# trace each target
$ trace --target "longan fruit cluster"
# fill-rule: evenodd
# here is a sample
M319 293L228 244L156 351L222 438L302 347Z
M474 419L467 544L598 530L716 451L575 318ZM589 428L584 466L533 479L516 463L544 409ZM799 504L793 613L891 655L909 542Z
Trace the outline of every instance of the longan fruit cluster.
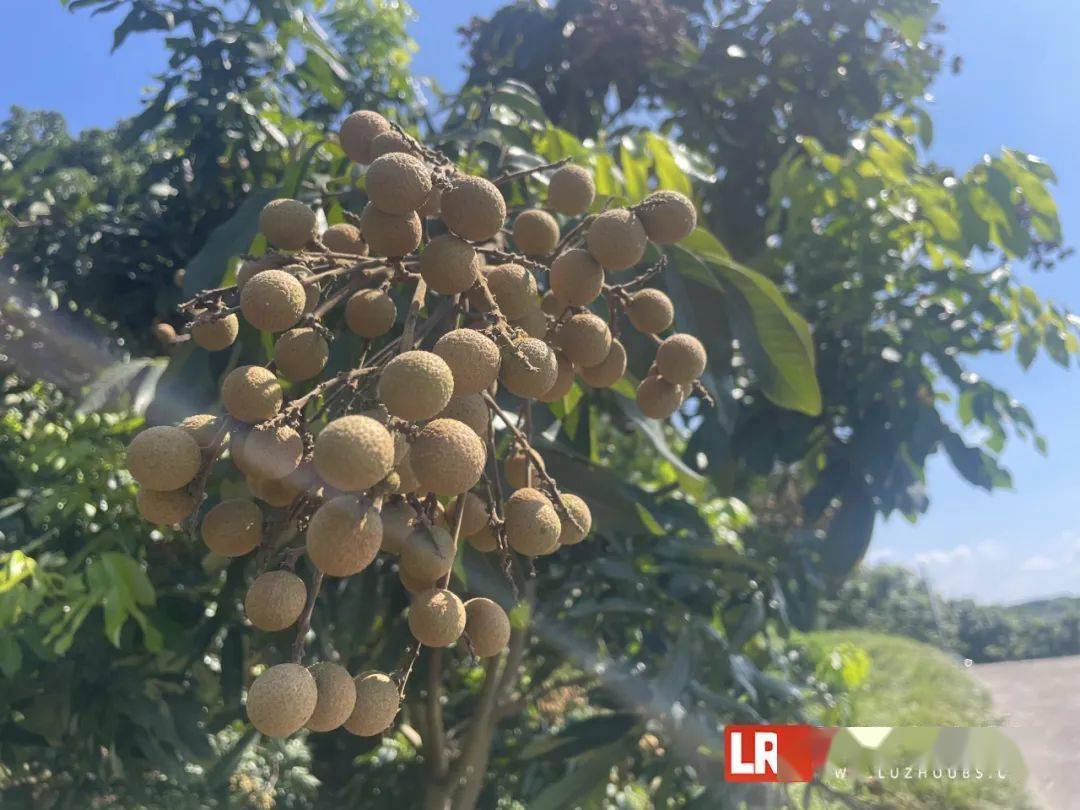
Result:
M463 645L477 658L500 655L512 630L505 607L482 593L465 600L454 591L454 566L465 541L478 553L499 554L503 561L545 556L582 542L592 530L592 513L582 497L562 492L528 437L503 410L496 396L553 404L567 396L578 382L589 388L615 388L627 373L627 348L618 338L623 318L658 344L648 375L637 387L637 404L647 417L666 418L676 411L706 368L706 349L690 334L671 333L676 310L662 290L647 285L663 264L621 283L608 278L641 264L650 246L677 243L697 226L694 205L680 193L658 191L636 206L595 211L596 186L584 166L554 164L544 206L521 209L507 230L507 207L498 184L463 172L372 110L347 116L338 138L347 157L365 166L366 207L319 232L319 216L304 202L283 198L266 204L258 223L270 251L239 260L234 285L205 292L181 306L192 342L208 351L221 351L236 342L242 324L273 337L271 357L231 368L220 382L220 413L195 414L174 426L152 426L134 438L127 465L139 485L138 510L147 521L164 526L190 521L211 554L227 558L250 556L257 573L244 600L245 615L255 628L272 633L297 627L296 660L269 666L249 686L246 713L258 731L274 737L344 728L355 735L379 735L395 721L410 667L394 673L352 672L332 660L303 667L303 643L324 577L347 579L371 568L395 573L410 597L406 621L419 649ZM201 508L212 468L227 458L246 481L248 493ZM360 356L338 356L335 337L347 330L363 343ZM325 376L332 359L343 371Z

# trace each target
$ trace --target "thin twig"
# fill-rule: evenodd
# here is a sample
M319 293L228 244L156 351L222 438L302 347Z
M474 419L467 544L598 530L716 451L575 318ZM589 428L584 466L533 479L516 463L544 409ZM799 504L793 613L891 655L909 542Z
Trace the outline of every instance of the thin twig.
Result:
M519 178L525 177L533 174L559 168L565 165L572 160L569 156L554 162L541 165L532 168L509 172L505 172L492 181L494 185L500 186Z

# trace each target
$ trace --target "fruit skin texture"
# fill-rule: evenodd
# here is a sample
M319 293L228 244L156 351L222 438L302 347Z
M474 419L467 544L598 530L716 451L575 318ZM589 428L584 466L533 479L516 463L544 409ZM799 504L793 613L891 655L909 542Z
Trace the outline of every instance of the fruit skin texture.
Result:
M562 167L551 175L548 191L548 206L554 211L569 216L577 216L586 212L595 198L595 186L592 176L585 168L571 164Z
M256 478L277 479L285 478L299 466L303 453L303 442L297 431L290 427L282 425L271 428L256 428L250 432L244 442L243 456Z
M503 462L503 471L508 483L512 489L519 489L531 486L527 477L532 466L527 453L519 449L509 454ZM541 469L547 469L542 457L538 456ZM532 471L533 481L537 480L535 470Z
M273 418L277 413L283 401L283 392L274 374L263 366L240 366L228 374L222 385L222 401L229 414L240 421L248 423L258 423Z
M380 514L383 528L381 550L390 554L401 555L406 540L413 530L413 522L416 518L416 514L406 501L388 501L383 504Z
M639 207L639 217L650 241L659 244L672 244L677 243L692 233L697 223L697 213L692 201L680 192L669 190L661 190L650 194Z
M185 418L177 426L186 431L194 438L201 449L206 450L210 448L221 431L223 420L220 416L212 414L195 414ZM229 434L222 434L221 439L222 443L227 443Z
M364 509L354 496L342 495L325 502L313 515L308 528L306 549L309 558L325 574L335 577L351 576L365 569L376 557L382 542L382 521L378 512L372 508Z
M607 323L601 318L591 313L584 312L574 315L560 328L557 339L558 344L569 360L577 365L588 366L596 365L604 361L610 349L612 337Z
M437 416L441 419L452 419L464 423L477 434L482 440L486 440L490 414L486 404L482 396L478 394L456 396L451 398L447 405Z
M624 376L627 365L627 356L625 348L619 340L613 339L608 354L601 363L593 366L579 368L578 373L582 380L592 387L601 388L608 388L616 384Z
M684 397L680 387L667 379L654 375L649 375L639 385L636 394L636 401L639 408L646 417L657 419L665 419L672 415L681 405Z
M660 374L668 380L681 386L689 386L705 371L707 356L705 348L696 337L685 333L677 333L666 338L657 350L656 367Z
M372 161L372 142L375 137L383 133L391 131L391 127L388 121L380 114L374 111L365 110L354 112L348 116L342 124L339 133L339 141L342 148L350 160L366 165Z
M342 726L350 716L355 707L356 699L356 689L354 679L343 666L330 662L319 662L308 669L316 683L317 699L313 712L305 724L308 729L317 732L331 731Z
M526 556L539 556L551 551L556 547L561 530L561 522L555 508L545 494L535 488L523 488L517 490L507 498L505 506L505 518L508 544L516 551Z
M644 288L633 294L626 311L633 326L640 331L647 334L657 334L670 327L674 319L674 307L669 297L659 290L651 288Z
M466 621L465 632L476 655L482 658L494 656L506 648L510 638L511 628L508 616L501 606L488 598L478 597L465 602Z
M483 499L474 493L468 492L460 496L454 503L453 508L448 510L448 522L452 529L459 503L463 504L464 512L462 519L460 535L466 537L476 534L489 524L489 518L487 504Z
M550 253L556 246L559 240L559 227L557 221L548 213L539 209L529 209L519 214L514 221L513 232L513 238L520 251L528 256L541 256Z
M549 325L546 315L539 307L530 311L524 316L511 322L513 326L524 331L528 336L543 340L546 337Z
M321 239L324 245L333 252L361 256L367 255L368 247L359 229L354 225L347 223L339 223L329 227L322 235Z
M317 220L314 212L302 202L292 199L283 198L270 201L260 213L259 222L260 231L272 245L283 250L297 250L303 247L316 235Z
M391 297L381 290L367 289L356 292L346 303L345 318L348 328L359 336L370 339L381 336L393 328L397 316L396 307Z
M467 541L478 551L484 553L495 551L498 547L498 539L493 529L489 526L485 526L478 532L467 537Z
M347 492L367 489L384 478L393 467L394 455L394 441L389 431L380 423L368 416L350 415L336 419L328 424L316 439L314 450L314 466L319 476L333 487Z
M329 346L321 334L309 327L302 327L285 332L276 342L274 349L274 360L281 375L294 383L310 379L320 374L327 362L329 354Z
M217 320L196 324L191 327L190 332L193 341L202 348L208 351L218 351L233 345L239 333L239 320L235 314L231 314Z
M585 501L577 495L570 493L562 493L562 501L572 520L562 519L561 524L562 528L559 538L559 545L574 545L581 542L589 533L592 527L592 520L591 511Z
M246 283L255 275L268 269L281 268L291 265L293 261L292 257L279 254L269 254L242 261L237 271L235 283L238 290L242 290ZM306 269L301 264L298 268Z
M282 570L266 571L256 578L245 596L244 607L246 616L257 629L269 632L279 631L294 624L300 617L307 599L307 589L303 579L290 571Z
M400 696L397 685L388 675L380 672L369 672L358 675L355 680L356 699L353 711L344 724L344 728L352 734L360 736L373 736L382 733L392 725L400 707Z
M425 646L438 648L451 646L461 635L466 626L466 615L464 606L459 598L449 590L434 588L418 594L414 597L409 609L408 622L410 630L415 638Z
M420 219L414 211L401 216L397 216L384 213L370 203L362 210L360 218L360 227L372 256L385 257L401 257L413 252L419 245L423 234Z
M195 510L196 506L194 497L185 489L162 491L140 489L136 495L136 503L138 512L143 519L156 525L165 526L177 524L189 517Z
M422 491L432 492L442 496L458 495L471 489L480 480L486 458L485 445L471 428L459 421L439 418L430 422L421 429L412 443L409 457L412 468L421 483Z
M267 270L256 275L245 285L240 295L241 310L247 320L260 331L279 332L292 328L303 315L306 302L306 291L303 285L292 275L282 270Z
M476 282L482 262L480 255L466 242L450 234L445 234L436 237L429 242L420 257L419 272L431 289L442 295L452 295L465 292Z
M506 206L502 194L494 184L484 178L466 175L458 175L452 178L450 188L443 191L441 197L441 217L450 230L469 241L482 241L490 239L501 229L506 217Z
M587 306L599 296L602 290L604 279L603 269L587 250L575 248L560 254L551 264L549 279L552 294L559 304L558 312L548 312L557 317L566 306Z
M613 209L602 213L592 222L586 234L586 245L589 252L604 268L613 271L626 270L639 262L644 254L648 239L643 226L635 214L627 209Z
M534 338L528 337L515 342L512 349L503 348L500 375L500 379L508 391L522 398L536 398L550 390L557 378L558 373L557 358L554 351L544 342Z
M299 664L283 663L269 668L258 677L248 690L246 709L248 718L259 732L270 737L286 737L301 729L311 716L317 703L317 692L316 681L309 671Z
M495 342L479 331L471 329L455 329L443 335L434 345L433 352L443 359L450 369L454 380L453 397L480 393L485 390L497 379L501 362L500 352Z
M260 509L254 502L244 499L231 499L222 501L208 511L203 520L201 530L203 541L211 551L226 557L235 557L244 555L257 548L262 539L262 527L263 517Z
M509 319L514 320L524 316L538 306L537 297L538 293L535 279L530 271L518 264L508 263L490 268L486 276L488 287L503 314Z
M422 161L411 155L400 152L393 152L375 158L366 172L365 187L370 200L379 210L391 215L402 216L412 212L423 205L432 189L431 174Z
M540 402L551 403L560 400L568 393L574 382L574 365L563 352L557 352L557 376L555 382L549 390L537 398Z
M453 393L454 379L450 368L442 358L433 352L414 350L398 354L383 368L378 385L378 398L392 415L411 421L420 421L434 417L447 405Z
M155 426L142 431L131 442L127 451L127 468L138 483L147 489L161 491L177 490L189 484L196 477L202 462L202 455L198 444L188 432L178 427L168 426Z
M376 135L371 141L370 149L371 161L386 154L398 152L411 153L412 147L403 135L392 129Z
M319 483L312 472L309 466L305 464L288 476L280 479L265 479L249 475L246 480L248 488L254 496L272 506L279 507L285 507L291 505L298 495L304 492L316 492L319 488Z
M420 582L432 583L450 572L454 560L455 548L452 536L443 526L418 524L407 536L402 546L400 565L401 571L411 579Z

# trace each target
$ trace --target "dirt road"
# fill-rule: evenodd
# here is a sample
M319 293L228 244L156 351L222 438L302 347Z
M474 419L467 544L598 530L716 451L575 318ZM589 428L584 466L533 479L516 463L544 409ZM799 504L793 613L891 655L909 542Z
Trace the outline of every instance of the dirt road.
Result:
M1004 717L1008 732L1021 749L1030 773L1029 783L1035 796L1050 810L1072 810L1080 806L1080 656L978 665L969 671L988 688L993 698L995 711Z

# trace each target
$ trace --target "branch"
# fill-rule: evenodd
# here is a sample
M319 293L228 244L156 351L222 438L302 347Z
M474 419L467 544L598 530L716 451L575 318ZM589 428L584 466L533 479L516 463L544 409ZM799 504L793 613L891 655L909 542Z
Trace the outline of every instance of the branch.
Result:
M572 160L569 156L560 160L550 163L540 165L532 168L511 172L505 172L492 181L494 185L500 186L519 178L528 176L536 173L559 168L567 164Z
M308 599L303 612L299 620L297 632L293 645L293 662L298 664L302 662L306 641L306 636L310 629L312 616L317 598L320 591L323 579L323 572L315 568L308 593Z

